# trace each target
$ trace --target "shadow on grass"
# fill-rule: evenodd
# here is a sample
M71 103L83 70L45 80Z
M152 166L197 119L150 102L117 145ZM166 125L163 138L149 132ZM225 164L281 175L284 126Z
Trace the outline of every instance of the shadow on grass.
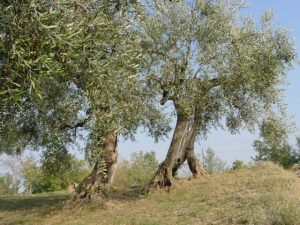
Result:
M132 201L142 198L142 194L141 196L142 191L142 187L138 186L133 186L135 187L121 188L116 188L109 193L108 196L109 199L129 201L133 200Z
M46 214L50 212L62 210L65 206L66 202L71 199L72 195L65 193L47 193L47 194L23 195L0 196L0 212L5 212L5 211L9 212L20 211L29 211L33 213L37 213L41 215ZM131 187L129 188L116 188L109 193L108 194L108 199L123 201L134 201L138 199L142 198L141 191L141 187ZM73 207L71 204L71 208Z
M45 208L46 211L50 211L49 210L53 211L61 209L63 206L63 202L69 199L70 199L70 195L65 193L58 193L60 194L54 193L56 194L43 194L39 195L19 196L0 196L0 211L7 211L28 210L32 210L36 208Z

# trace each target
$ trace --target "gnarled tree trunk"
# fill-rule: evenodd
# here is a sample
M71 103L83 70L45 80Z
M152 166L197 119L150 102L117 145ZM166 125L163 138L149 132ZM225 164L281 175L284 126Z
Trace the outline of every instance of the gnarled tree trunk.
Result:
M109 191L112 187L113 180L116 167L117 159L118 156L117 151L117 135L113 133L106 135L106 149L105 154L106 172L106 176L104 180L105 188L106 191Z
M185 156L189 166L190 170L192 173L194 178L200 177L198 176L200 175L204 175L205 171L204 169L197 158L195 154L194 149L196 138L199 131L198 132L194 134L194 131L189 140L189 142L185 149Z
M146 188L145 186L144 192L148 192L152 187L172 187L173 169L176 162L180 157L183 148L185 148L190 127L190 120L191 119L187 118L178 117L175 129L169 149L166 158L163 163L161 163L156 173L147 186Z
M177 122L168 152L165 161L161 163L156 173L145 188L143 192L149 192L150 189L158 187L160 188L172 186L172 180L177 171L183 163L187 160L190 169L194 177L197 177L204 174L204 170L201 165L194 153L194 146L196 138L200 131L201 127L201 119L197 117L193 120L187 117L178 117Z
M203 167L201 165L195 154L194 149L196 139L198 134L199 134L201 127L201 122L200 117L196 117L193 122L192 127L188 135L188 140L186 145L182 150L180 158L176 161L176 163L173 168L173 175L175 175L178 170L186 160L187 160L190 170L195 178L199 176L200 175L204 175L205 171Z
M91 173L78 185L76 189L76 193L74 199L77 200L84 200L82 201L90 200L92 195L98 195L103 196L111 189L116 165L117 161L117 135L114 133L107 133L104 138L105 145L104 152L104 157L106 170L104 172L102 167L99 162L95 163L95 164Z

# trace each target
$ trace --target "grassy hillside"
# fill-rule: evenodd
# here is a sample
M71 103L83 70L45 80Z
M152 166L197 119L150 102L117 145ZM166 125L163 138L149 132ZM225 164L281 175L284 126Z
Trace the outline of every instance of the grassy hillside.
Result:
M45 224L49 225L60 224L78 225L121 224L133 225L138 224L158 225L165 224L175 225L186 224L201 224L205 225L212 224L228 225L241 224L282 225L300 225L300 179L292 173L272 164L268 163L257 167L229 173L210 175L200 179L191 181L185 180L178 181L178 185L169 192L161 191L145 196L138 196L126 191L116 193L104 204L99 202L75 209L68 209L61 203L69 198L65 194L50 195L41 195L29 197L0 197L0 225L17 224Z

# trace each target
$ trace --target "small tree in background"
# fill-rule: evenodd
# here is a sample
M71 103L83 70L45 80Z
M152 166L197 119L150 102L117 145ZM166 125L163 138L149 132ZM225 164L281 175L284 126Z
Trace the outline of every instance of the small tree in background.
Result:
M261 161L271 161L277 163L281 165L285 168L289 168L295 164L300 162L300 138L297 136L297 148L293 148L287 141L291 128L289 125L289 123L282 118L269 118L263 122L260 128L260 133L261 139L254 141L253 145L255 149L255 151L259 154L253 159L258 162Z
M78 183L85 177L89 174L90 168L86 161L77 159L74 155L69 154L64 158L60 158L62 151L52 152L53 154L49 157L49 151L47 151L47 157L42 159L42 164L40 168L39 173L38 179L34 182L33 187L33 193L50 192L62 190L66 190L70 184L74 183ZM58 161L61 160L61 162Z
M22 182L23 186L25 189L25 193L28 194L32 194L33 187L38 181L41 175L36 159L31 155L29 156L23 158L22 157L20 161L22 176Z
M14 194L13 183L13 177L8 173L5 174L0 176L0 195L3 195Z
M115 180L114 178L114 185L119 187L122 186L141 186L145 185L148 180L153 176L159 164L156 158L156 156L155 152L151 151L152 152L145 152L141 151L132 154L131 157L130 161L126 160L124 160L118 164Z
M31 155L22 157L10 156L7 157L2 160L2 168L8 171L7 174L0 177L0 194L15 194L23 192L27 194L58 191L67 189L70 184L75 183L79 183L90 172L90 168L86 161L77 159L74 155L69 155L65 158L59 158L60 154L56 155L54 154L49 156L49 151L47 151L47 160L44 158L41 159L41 164ZM61 165L65 163L65 167Z
M1 160L1 166L4 170L8 171L8 175L9 174L12 180L11 185L10 183L11 194L15 194L19 193L22 181L22 167L20 161L21 158L17 156L12 156L10 157L6 157ZM11 179L10 178L6 178L9 179Z
M145 185L148 180L154 175L157 168L159 164L156 158L156 155L154 151L143 153L143 151L141 151L137 153L133 153L131 157L131 163L129 171L130 180L133 185L140 186Z
M25 189L25 193L30 194L32 193L32 189L33 185L37 182L40 176L40 173L37 162L33 156L29 155L30 156L19 157L21 156L9 156L5 157L2 161L2 168L8 171L6 175L2 178L6 181L9 181L9 189L10 189L9 193L11 194L15 194L19 193Z
M245 163L241 160L235 160L233 163L232 170L237 170L247 167L243 164Z
M217 157L214 151L210 146L206 151L206 153L203 158L204 158L204 163L203 161L204 167L209 173L215 173L223 171L226 169L226 162L221 160L219 157Z
M129 172L130 165L130 161L128 160L120 160L122 161L118 162L115 174L115 178L113 180L113 187L129 187L131 186Z

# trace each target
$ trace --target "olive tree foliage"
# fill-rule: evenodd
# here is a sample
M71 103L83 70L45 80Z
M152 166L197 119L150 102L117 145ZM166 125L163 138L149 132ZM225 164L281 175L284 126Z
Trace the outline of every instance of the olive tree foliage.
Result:
M144 36L143 43L149 54L151 64L148 73L149 78L160 89L165 93L161 103L170 100L180 107L180 114L189 115L193 114L197 105L202 109L202 132L206 131L210 126L219 124L221 118L226 117L226 126L233 132L245 125L252 129L260 115L269 115L265 112L272 111L273 106L280 106L282 94L280 85L286 82L286 70L290 68L295 58L295 52L293 39L287 29L273 28L272 23L273 16L271 12L264 13L260 19L260 23L256 23L253 19L239 17L238 10L246 5L240 1L208 0L199 0L197 1L164 2L155 1L147 6L153 7L140 23L142 33Z
M78 56L91 50L83 48L82 51L77 51L86 44L90 42L93 35L95 39L102 38L102 49L98 54L102 56L109 46L110 41L116 40L115 36L118 32L120 27L115 26L115 25L109 16L114 17L115 9L120 9L122 5L126 6L135 0L128 1L124 0L99 1L95 0L85 1L67 1L63 0L57 1L23 0L3 0L0 6L1 13L0 42L1 56L0 54L1 70L1 103L8 102L20 102L22 107L23 98L29 93L33 93L42 99L44 91L41 85L42 78L48 78L54 80L59 77L66 82L66 75L68 71L68 67L72 65L72 60L78 60ZM92 31L103 30L102 34ZM86 56L80 59L85 60Z
M258 155L253 159L258 162L263 161L271 161L279 164L286 168L290 168L295 164L300 162L300 141L299 137L296 138L297 148L295 148L290 144L288 142L288 136L291 132L293 127L290 122L283 118L277 117L270 117L263 122L260 127L260 138L254 141L253 146Z
M274 109L283 110L281 85L286 82L286 70L290 68L296 57L293 40L290 34L286 29L274 27L272 23L273 14L269 12L263 13L258 23L252 18L239 16L239 10L245 6L244 2L232 0L194 0L192 1L146 1L144 15L139 23L143 46L148 55L149 63L146 73L152 87L162 94L160 103L164 104L169 100L174 107L174 112L177 117L177 124L167 157L164 166L176 168L176 164L181 164L192 155L195 138L205 134L213 127L227 128L231 133L237 133L242 127L253 131L256 125L262 122L263 118L273 113ZM181 142L181 150L175 149ZM167 177L163 183L170 184Z
M158 111L149 97L149 93L144 91L145 84L138 76L143 58L138 37L127 21L130 17L133 1L53 1L31 0L15 1L2 1L0 5L1 19L0 24L0 71L1 75L0 100L1 105L0 114L1 121L0 132L1 152L16 153L23 151L27 147L34 147L47 146L51 142L64 146L75 141L79 129L85 129L90 132L88 150L91 161L97 161L105 133L110 132L132 137L138 126L142 123L150 128L150 133L157 137L168 130L162 126L154 124L162 118L162 113Z
M92 172L77 188L80 198L90 197L92 192L101 188L93 188L101 182L111 183L117 158L117 146L118 136L122 135L128 138L133 138L138 127L142 125L149 129L149 133L156 138L168 132L167 120L163 120L163 113L158 110L154 97L140 73L144 59L139 36L132 22L136 15L135 11L135 1L116 0L112 1L99 1L95 0L83 1L69 1L18 0L1 2L1 9L0 42L1 80L4 84L1 88L1 108L0 112L1 124L0 151L8 153L18 153L27 148L33 149L43 147L51 151L52 144L63 153L71 143L76 143L82 130L88 132L86 150L87 159L94 165Z
M23 151L26 146L43 145L48 142L50 133L64 141L70 137L67 132L61 132L60 126L69 124L76 119L78 110L81 106L78 101L78 90L72 83L73 71L69 70L69 63L77 58L72 51L75 44L78 48L80 44L87 40L78 39L77 34L81 25L79 21L80 13L78 8L78 17L75 19L75 2L63 1L2 1L0 6L1 14L0 40L1 82L1 152L16 153ZM63 118L62 122L58 121Z

